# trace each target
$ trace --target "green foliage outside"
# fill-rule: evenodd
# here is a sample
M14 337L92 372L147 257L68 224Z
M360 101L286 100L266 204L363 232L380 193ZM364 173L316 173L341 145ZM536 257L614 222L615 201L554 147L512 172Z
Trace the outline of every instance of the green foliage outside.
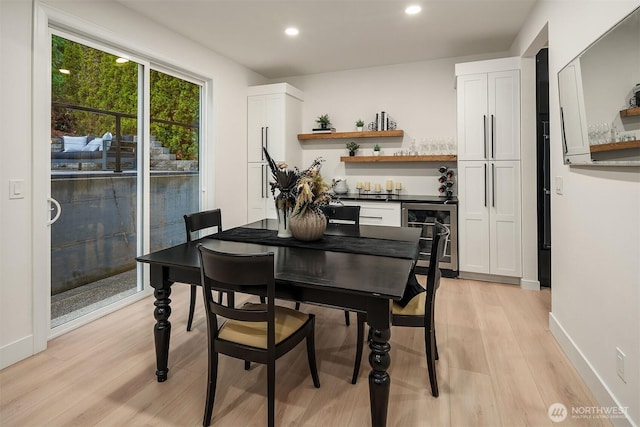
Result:
M52 101L93 108L110 112L136 115L138 100L138 64L134 62L116 63L116 56L56 36L52 36ZM178 159L193 160L198 158L198 127L195 128L152 122L157 119L199 126L200 86L154 70L150 70L150 97L151 133L175 154ZM60 108L52 108L52 136L69 135L101 135L108 131L116 136L115 116ZM124 117L121 121L121 135L137 135L137 119ZM69 70L69 74L60 73L60 69Z

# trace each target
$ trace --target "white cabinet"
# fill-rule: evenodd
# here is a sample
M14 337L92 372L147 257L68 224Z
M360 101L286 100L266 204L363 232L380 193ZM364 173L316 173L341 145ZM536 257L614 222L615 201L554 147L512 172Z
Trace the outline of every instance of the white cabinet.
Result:
M520 85L519 70L507 70L494 72L463 75L457 76L458 156L458 160L518 160L520 156Z
M520 75L518 57L456 65L457 93L459 231L459 271L500 276L522 277L521 222L520 125Z
M394 202L377 202L353 200L346 200L342 202L345 205L358 205L361 207L360 212L360 224L365 225L379 225L401 227L401 204Z
M302 108L303 96L301 91L286 83L274 84L250 87L248 92L247 107L247 122L248 196L248 221L250 222L266 218L276 218L273 196L270 191L269 182L271 178L271 173L265 161L263 147L267 149L272 158L276 161L284 161L293 167L301 165L302 157L302 151L297 136L302 127Z
M520 277L522 269L521 254L521 182L519 161L466 161L459 163L458 175L459 195L459 253L460 271L506 276Z

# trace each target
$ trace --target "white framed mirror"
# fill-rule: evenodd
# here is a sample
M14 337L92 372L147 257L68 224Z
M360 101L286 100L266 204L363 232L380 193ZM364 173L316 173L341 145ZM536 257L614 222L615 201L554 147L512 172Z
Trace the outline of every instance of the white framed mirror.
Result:
M558 73L558 80L564 156L565 164L576 165L605 165L636 166L640 165L640 8L637 8L588 47Z

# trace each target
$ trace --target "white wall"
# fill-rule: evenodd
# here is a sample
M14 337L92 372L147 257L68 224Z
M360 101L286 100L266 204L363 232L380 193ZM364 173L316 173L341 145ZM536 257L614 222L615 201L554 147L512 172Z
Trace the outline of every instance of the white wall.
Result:
M525 53L547 23L548 29L550 86L551 148L552 178L562 177L564 185L563 195L552 194L552 312L550 316L550 328L601 404L628 407L629 419L636 425L640 425L640 167L571 167L563 165L557 79L557 72L609 28L640 4L636 1L546 1L536 5L513 46L512 53L517 55ZM616 346L626 353L625 371L626 383L616 375ZM625 425L624 420L611 420L616 424Z
M45 283L34 283L32 265L43 265L33 254L39 249L34 246L31 230L42 226L40 222L44 215L33 207L42 206L44 202L33 198L34 188L41 188L44 180L48 180L48 171L33 169L34 159L41 154L32 150L32 146L39 146L31 135L32 123L49 122L49 116L32 116L32 88L33 4L28 0L1 0L0 5L0 127L3 133L0 143L3 154L0 158L0 246L0 369L35 352L34 332L38 327L34 325L33 294L40 298L49 291ZM246 95L248 86L265 83L264 78L218 55L155 24L114 2L60 2L49 0L47 4L55 8L57 14L71 17L82 28L90 27L101 33L116 45L134 52L194 73L213 82L213 111L207 119L213 126L209 136L216 146L200 161L213 167L213 175L208 176L205 185L208 191L206 205L221 207L227 228L246 222ZM25 179L25 199L8 200L9 178ZM228 187L229 177L233 177L234 187ZM36 241L47 241L44 237L34 236Z
M397 128L404 131L404 138L381 138L353 139L361 146L357 155L371 155L373 146L379 142L384 155L390 155L399 150L408 150L414 138L416 146L420 146L425 138L456 138L455 78L454 67L456 63L499 57L504 55L495 54L490 56L454 58L302 76L290 77L285 80L303 91L305 95L303 110L303 132L309 133L316 126L315 119L322 114L329 114L333 126L339 131L355 131L355 121L360 118L365 121L365 126L374 121L377 112L386 111L397 124ZM441 163L403 163L399 165L384 163L376 164L364 163L346 164L339 161L339 157L348 155L345 145L350 139L329 141L315 140L302 142L304 165L297 165L305 167L317 156L324 157L323 176L327 180L337 177L345 177L353 192L357 181L370 181L373 189L374 183L381 183L383 190L387 179L403 182L403 194L422 195L438 195L437 170ZM449 167L455 167L455 162L445 164Z

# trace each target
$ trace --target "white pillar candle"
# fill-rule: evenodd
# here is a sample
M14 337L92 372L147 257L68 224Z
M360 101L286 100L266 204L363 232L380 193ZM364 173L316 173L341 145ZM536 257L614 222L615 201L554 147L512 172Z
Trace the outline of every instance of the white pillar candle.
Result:
M386 190L390 191L393 190L393 181L391 180L387 180L386 183Z
M369 191L370 189L370 182L365 182L364 185L364 190Z
M402 188L402 183L400 182L396 182L396 190L401 190Z

